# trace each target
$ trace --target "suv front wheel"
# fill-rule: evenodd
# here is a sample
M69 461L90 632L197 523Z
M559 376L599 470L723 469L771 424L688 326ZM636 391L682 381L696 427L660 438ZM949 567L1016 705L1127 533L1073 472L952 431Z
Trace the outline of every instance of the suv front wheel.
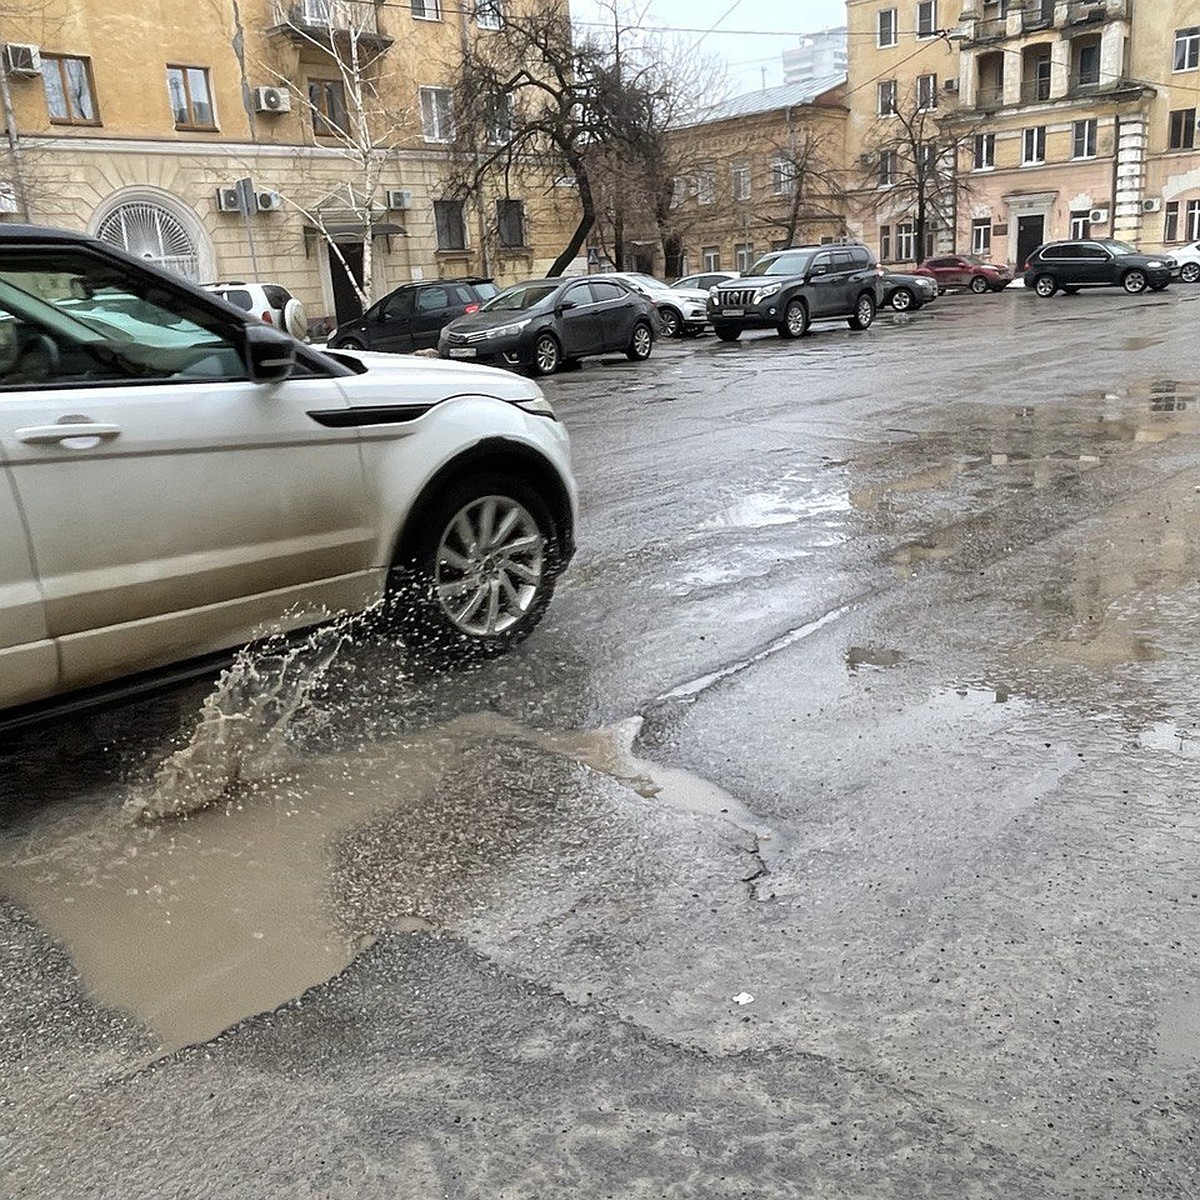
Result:
M1144 291L1147 286L1147 279L1145 273L1137 269L1131 269L1125 273L1121 281L1121 285L1127 294L1136 295Z
M858 297L855 308L854 315L849 318L848 323L852 330L866 330L872 325L876 312L876 307L874 299L869 293L865 292Z
M1037 296L1044 298L1048 298L1054 295L1058 287L1056 280L1050 275L1044 274L1037 277L1034 283L1034 290Z
M781 337L788 339L801 337L807 332L809 324L809 317L807 307L801 299L793 299L787 303L781 320L778 326L778 332Z

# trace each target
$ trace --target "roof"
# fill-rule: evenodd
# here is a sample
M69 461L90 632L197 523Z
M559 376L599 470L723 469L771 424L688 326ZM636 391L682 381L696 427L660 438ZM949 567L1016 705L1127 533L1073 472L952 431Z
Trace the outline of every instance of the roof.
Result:
M811 104L821 95L846 82L845 73L822 76L799 83L787 84L746 93L716 104L705 110L699 118L689 124L694 125L779 110L796 106Z

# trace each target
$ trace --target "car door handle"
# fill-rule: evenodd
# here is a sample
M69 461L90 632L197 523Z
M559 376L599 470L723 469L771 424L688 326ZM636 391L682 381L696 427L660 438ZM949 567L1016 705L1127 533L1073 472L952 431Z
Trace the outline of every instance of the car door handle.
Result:
M71 420L50 425L19 428L14 432L18 441L31 444L50 444L61 443L71 439L98 439L107 440L117 437L121 431L119 425L79 420Z

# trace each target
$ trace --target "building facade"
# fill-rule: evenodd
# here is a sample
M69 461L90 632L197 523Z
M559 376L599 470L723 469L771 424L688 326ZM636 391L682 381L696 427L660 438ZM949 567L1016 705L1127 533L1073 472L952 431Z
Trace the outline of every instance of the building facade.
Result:
M856 232L886 259L910 261L932 251L972 251L1020 269L1030 251L1044 240L1074 236L1115 237L1149 250L1200 239L1200 170L1196 126L1200 80L1200 0L970 0L965 8L948 0L848 0L850 142L866 169L879 130L912 103L936 112L937 139L956 148L939 161L951 199L937 214L924 247L914 245L911 205L887 206L887 170L858 188L853 222Z
M453 182L463 174L462 151L454 142L453 83L464 45L488 35L498 22L497 0L457 6L445 0L224 0L28 0L14 15L0 16L7 141L0 194L4 218L86 230L195 280L256 279L283 284L305 303L313 326L325 328L358 312L362 300L346 274L367 275L375 297L406 280L480 272L504 281L544 273L567 240L578 214L573 190L536 185L528 193L456 199ZM250 212L237 204L237 181L249 179Z
M807 84L819 79L833 76L842 77L846 75L848 62L847 30L844 26L801 35L798 45L784 50L781 57L785 84Z

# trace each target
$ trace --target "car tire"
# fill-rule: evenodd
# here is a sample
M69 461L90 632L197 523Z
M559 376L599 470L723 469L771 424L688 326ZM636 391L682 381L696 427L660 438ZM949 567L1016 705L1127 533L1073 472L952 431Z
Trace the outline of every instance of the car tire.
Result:
M856 302L854 315L849 318L848 325L852 330L863 331L869 329L873 323L876 313L876 304L873 296L868 292L862 292Z
M809 316L807 307L803 300L797 298L789 301L785 307L783 315L777 328L780 337L787 339L792 339L803 336L808 331L809 323Z
M561 347L555 335L549 332L543 332L537 336L534 342L532 356L532 368L534 373L539 376L546 376L554 374L560 367L562 360L562 354Z
M980 275L973 276L970 284L970 288L973 293L977 295L981 295L988 291L989 285L985 276Z
M421 652L449 660L469 660L494 656L522 641L540 621L555 589L558 564L557 530L544 499L526 481L502 474L481 474L454 483L414 514L413 539L394 564L388 578L390 623L408 643ZM511 521L509 531L491 546L464 538L463 530L476 535L499 530Z
M1065 295L1077 295L1081 289L1077 286L1067 286L1062 289Z
M913 293L906 288L897 288L889 299L889 304L895 312L907 312L915 307Z
M1148 289L1152 292L1160 292L1166 289L1169 283L1159 283L1157 284L1150 284Z
M650 325L643 321L638 321L634 327L629 344L625 352L627 358L631 361L638 362L647 360L652 353L654 337Z
M1042 298L1048 298L1053 296L1058 289L1058 284L1054 277L1048 274L1041 274L1035 279L1033 289L1036 295Z
M1180 277L1183 282L1188 283L1195 283L1200 277L1200 263L1189 262L1182 265L1180 272Z
M328 348L338 350L348 350L362 352L367 348L359 341L353 338L343 338Z
M1124 291L1130 295L1137 295L1147 289L1147 279L1145 273L1138 269L1130 269L1122 276L1121 285Z
M678 311L668 306L659 309L659 314L663 324L663 336L672 339L680 337L682 333L682 316Z
M716 335L719 339L725 342L734 342L739 339L742 331L740 327L719 322L715 322L713 327Z

